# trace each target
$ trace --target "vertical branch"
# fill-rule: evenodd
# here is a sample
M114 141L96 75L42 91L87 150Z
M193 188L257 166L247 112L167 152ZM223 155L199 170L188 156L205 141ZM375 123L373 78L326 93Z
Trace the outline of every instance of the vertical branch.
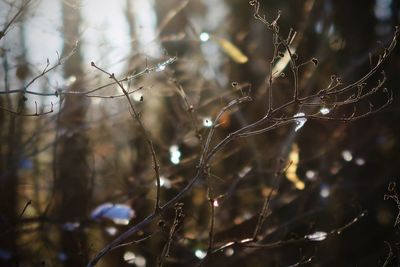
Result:
M214 203L215 199L214 193L210 178L210 171L208 170L206 178L207 180L207 196L209 204L210 209L210 213L209 232L209 241L208 246L207 253L211 253L211 252L213 248L214 235L215 215L215 207Z
M289 165L282 171L276 171L275 174L275 178L271 189L268 195L265 199L261 210L258 219L256 227L253 234L252 239L257 242L258 237L266 218L268 214L271 199L274 192L278 190L279 186L279 183L283 174L290 167L291 163L289 163ZM280 166L277 167L280 168Z
M153 164L154 170L156 177L156 198L155 211L157 212L160 208L160 189L161 185L160 178L160 168L159 164L154 147L153 143L141 119L139 114L134 105L127 91L124 87L121 81L115 77L114 73L110 73L104 70L99 67L93 62L90 64L95 68L108 75L110 79L114 80L119 87L122 91L126 98L133 113L133 117L137 122L142 133L145 139L149 149L151 153Z

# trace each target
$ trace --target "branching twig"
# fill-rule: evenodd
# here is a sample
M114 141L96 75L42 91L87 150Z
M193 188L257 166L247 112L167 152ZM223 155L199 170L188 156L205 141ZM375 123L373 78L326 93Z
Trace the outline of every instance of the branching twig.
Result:
M148 133L140 117L138 112L135 107L127 91L124 87L122 83L115 77L114 73L110 73L97 66L94 62L91 62L91 65L95 68L108 75L110 79L114 80L117 85L119 86L123 93L126 97L133 113L134 117L137 122L150 150L154 167L156 178L157 187L156 191L156 200L155 209L157 212L160 208L160 189L161 185L160 178L160 168L159 164L154 147L153 142ZM147 72L149 72L153 69L146 68Z
M18 10L17 12L12 18L5 26L0 32L0 40L6 35L8 30L12 24L13 24L26 8L32 0L26 0Z

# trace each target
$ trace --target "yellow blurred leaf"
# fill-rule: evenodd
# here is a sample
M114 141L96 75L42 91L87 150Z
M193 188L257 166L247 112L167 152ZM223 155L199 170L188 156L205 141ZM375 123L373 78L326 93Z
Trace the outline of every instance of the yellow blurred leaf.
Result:
M301 181L296 172L297 172L297 168L299 163L299 149L297 145L298 144L293 144L292 147L289 157L290 166L288 167L286 171L286 175L287 179L293 183L297 189L302 190L305 188L305 182Z
M240 49L233 44L229 41L223 38L215 37L214 38L215 40L225 53L230 57L237 63L242 64L246 63L248 61L248 57L241 52Z

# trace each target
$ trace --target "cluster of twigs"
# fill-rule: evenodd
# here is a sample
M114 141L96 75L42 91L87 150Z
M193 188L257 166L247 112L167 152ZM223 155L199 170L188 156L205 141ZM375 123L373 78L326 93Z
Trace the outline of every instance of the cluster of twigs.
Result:
M51 66L49 60L43 70L22 88L11 90L0 91L0 95L20 94L25 95L36 95L46 97L72 94L84 97L97 97L108 98L125 97L128 101L132 117L139 126L151 154L156 182L156 195L154 211L141 221L131 227L107 245L93 257L87 266L93 266L110 251L124 245L126 240L154 221L169 209L175 207L176 214L169 233L168 239L160 259L160 266L169 254L173 238L178 230L178 226L184 213L184 209L179 203L182 198L187 195L198 181L205 181L207 186L210 217L207 256L201 261L201 265L212 255L231 247L274 248L296 243L309 242L313 240L306 236L298 239L284 240L272 243L264 243L265 236L263 226L270 208L269 206L273 193L278 190L280 178L283 174L286 166L279 166L273 188L264 200L258 219L257 225L252 235L247 238L216 246L214 242L215 222L215 211L214 202L216 198L211 181L210 170L213 164L215 156L236 139L250 137L262 134L287 125L296 124L301 120L316 120L353 121L378 112L388 106L394 100L392 91L384 87L386 79L382 66L396 45L400 30L396 28L393 39L371 66L370 70L358 80L349 84L344 84L340 78L333 75L327 87L317 90L310 94L303 95L299 83L299 70L309 64L318 66L318 60L314 58L304 62L299 62L297 54L292 50L291 45L296 36L296 32L291 30L285 38L281 33L278 24L280 14L271 22L266 19L265 15L260 14L260 0L250 0L250 4L254 9L254 18L263 24L272 33L273 49L273 54L266 79L267 89L265 96L267 100L267 105L264 113L261 117L242 127L233 131L220 140L216 140L215 133L218 128L221 117L230 110L240 105L254 101L250 94L243 94L224 106L216 116L206 138L200 138L202 148L196 168L196 173L180 191L173 198L163 202L161 198L160 166L150 133L141 119L140 114L131 98L131 94L142 88L131 90L125 88L124 83L138 78L158 70L160 66L165 66L175 62L178 58L172 58L151 67L147 66L141 71L133 75L118 80L115 74L91 62L92 66L109 77L111 82L93 89L76 92L70 91L57 90L52 93L44 93L27 90L33 83L61 65L74 54L75 50L63 58L59 57L57 62ZM275 67L287 54L289 58L289 66L293 93L290 100L278 106L274 100L274 82L276 77L284 75L283 69L277 70ZM13 115L26 116L40 116L53 112L53 104L50 111L39 112L36 103L36 111L32 114L26 114L1 107L0 109L8 112ZM123 94L103 96L94 94L112 85L117 85ZM365 213L363 212L349 223L327 233L327 238L338 234L358 221ZM30 1L26 3L0 33L0 39L4 37L9 27L16 19ZM378 93L383 93L386 101L377 105L369 101L370 97ZM370 78L380 72L381 77L375 85L370 85ZM189 112L193 112L195 107L184 97ZM398 195L391 194L386 197L396 199ZM325 114L321 113L323 107L330 111ZM182 91L182 87L176 82L177 87ZM348 107L352 108L352 112L348 113ZM309 258L303 261L308 262L313 259ZM186 0L181 9L187 4Z
M150 146L153 158L154 168L157 179L157 195L155 211L143 220L131 227L125 232L108 244L91 260L87 266L93 266L105 255L111 250L155 220L159 216L179 202L184 196L190 192L196 182L200 180L207 181L208 189L208 199L210 210L209 243L206 257L200 262L203 263L211 255L230 247L236 246L259 248L274 248L293 243L312 241L307 236L299 239L281 241L267 244L260 242L264 237L262 228L268 209L272 193L266 198L259 216L257 227L251 237L238 241L234 241L215 247L213 240L214 236L215 198L210 180L210 169L216 154L222 150L235 139L259 135L289 124L298 123L299 119L310 119L344 121L353 121L370 115L380 111L389 105L393 99L393 92L383 87L386 80L385 72L381 72L382 77L373 87L368 84L369 79L378 72L396 45L400 30L396 28L393 39L367 73L355 82L345 85L339 77L333 76L327 87L318 90L314 93L303 96L299 83L299 69L307 64L318 65L318 60L313 58L305 62L299 62L296 54L292 51L290 46L296 34L292 29L286 38L281 35L278 23L280 14L271 22L267 21L264 15L260 15L260 1L253 0L249 3L254 9L254 17L266 26L273 34L274 53L270 63L270 70L266 80L268 85L267 100L268 105L263 116L255 121L230 133L214 145L214 134L219 125L220 118L227 111L241 104L253 101L251 95L244 95L230 102L220 110L215 119L202 146L202 150L195 175L177 195L162 205L160 200L159 167L156 160L154 149ZM293 85L293 98L280 106L274 106L273 95L274 78L281 73L273 73L274 67L286 52L290 56L289 63ZM364 211L349 223L328 233L328 237L338 234L352 225L365 215ZM387 97L384 103L376 106L369 101L369 97L381 91ZM129 102L136 121L141 125L142 131L146 132L135 109L124 88L120 85ZM94 65L97 68L116 82L114 75ZM323 114L319 111L323 108L328 108L331 115ZM352 107L353 111L349 114L345 113L346 107ZM368 109L359 108L364 102L368 103ZM167 244L167 253L169 250L171 237ZM302 114L292 113L296 111L303 110ZM146 135L145 139L149 141L150 135ZM273 190L277 189L278 183L276 183ZM309 111L308 107L312 107L314 111ZM175 234L175 228L169 232Z

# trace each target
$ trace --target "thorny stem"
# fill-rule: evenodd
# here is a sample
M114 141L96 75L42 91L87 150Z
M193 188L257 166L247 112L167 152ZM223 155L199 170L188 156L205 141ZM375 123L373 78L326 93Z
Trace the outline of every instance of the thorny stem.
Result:
M139 125L141 131L146 141L152 156L153 165L156 177L156 197L155 212L159 211L160 207L160 190L161 186L160 177L160 168L159 164L154 147L153 143L141 119L139 114L134 105L128 93L121 82L115 77L114 73L110 73L97 66L94 62L91 62L91 65L95 68L108 75L110 79L114 80L117 85L119 86L123 93L126 97L133 113L134 117Z

